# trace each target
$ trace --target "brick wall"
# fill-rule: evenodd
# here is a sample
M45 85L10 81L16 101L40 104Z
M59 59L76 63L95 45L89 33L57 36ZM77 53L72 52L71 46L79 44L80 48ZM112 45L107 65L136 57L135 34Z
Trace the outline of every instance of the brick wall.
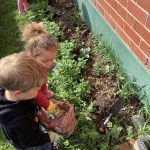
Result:
M106 20L110 25L117 33L128 46L145 66L150 70L150 0L91 0L99 12L103 15Z

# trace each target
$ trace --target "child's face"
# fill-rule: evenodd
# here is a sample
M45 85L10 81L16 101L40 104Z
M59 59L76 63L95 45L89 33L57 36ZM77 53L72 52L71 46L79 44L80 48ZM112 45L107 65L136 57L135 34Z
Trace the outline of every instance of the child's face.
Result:
M51 50L50 51L44 50L41 51L43 52L39 55L35 57L35 60L40 64L48 71L51 66L53 63L56 57L56 54L57 52L55 48L51 48Z

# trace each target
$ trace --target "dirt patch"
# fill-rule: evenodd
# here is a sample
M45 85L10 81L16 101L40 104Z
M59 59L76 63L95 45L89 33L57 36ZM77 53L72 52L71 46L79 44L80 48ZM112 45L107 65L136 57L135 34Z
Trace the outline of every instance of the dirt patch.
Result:
M97 56L95 54L91 53L88 55L90 56L87 62L86 66L83 71L82 69L81 75L84 79L88 80L91 86L91 92L89 95L89 100L96 100L96 104L95 111L92 113L97 116L97 127L99 127L100 122L109 115L109 111L111 107L117 100L123 99L116 94L117 88L117 75L118 71L116 70L115 70L110 73L103 72L98 75L97 75L93 69L93 63ZM76 61L80 53L80 49L83 48L92 48L93 44L93 37L90 31L80 17L75 8L74 8L72 3L66 3L63 5L59 5L58 3L54 3L53 6L58 13L52 18L57 22L61 22L60 29L64 36L64 39L69 40L74 40L77 45L77 47L72 51L75 55L75 59ZM121 124L123 128L127 125L131 125L131 116L135 114L141 107L142 105L139 100L139 98L135 95L130 95L127 100L126 102L125 100L124 106L121 110L118 115L120 125ZM108 64L102 61L104 56L102 55L103 56L99 56L101 67L105 68ZM126 129L122 129L121 136L124 136L126 133ZM62 36L59 40L63 40Z

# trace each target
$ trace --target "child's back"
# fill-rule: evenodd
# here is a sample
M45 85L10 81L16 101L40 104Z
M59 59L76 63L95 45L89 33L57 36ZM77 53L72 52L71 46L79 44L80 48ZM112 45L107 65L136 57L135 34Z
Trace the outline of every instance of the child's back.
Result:
M26 149L36 147L40 150L42 150L42 146L44 150L50 150L50 139L48 133L41 133L38 128L39 122L37 118L38 108L34 101L34 97L36 96L41 85L46 76L44 69L37 63L32 59L22 53L18 54L14 54L1 59L0 62L0 123L5 136L14 147L20 149Z

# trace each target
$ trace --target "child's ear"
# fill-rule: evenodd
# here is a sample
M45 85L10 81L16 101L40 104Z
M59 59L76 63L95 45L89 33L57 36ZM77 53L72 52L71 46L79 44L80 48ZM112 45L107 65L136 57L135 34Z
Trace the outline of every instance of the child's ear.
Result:
M14 95L17 96L21 94L21 91L17 90L15 92L14 90Z

